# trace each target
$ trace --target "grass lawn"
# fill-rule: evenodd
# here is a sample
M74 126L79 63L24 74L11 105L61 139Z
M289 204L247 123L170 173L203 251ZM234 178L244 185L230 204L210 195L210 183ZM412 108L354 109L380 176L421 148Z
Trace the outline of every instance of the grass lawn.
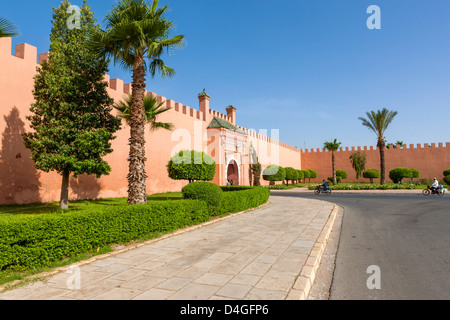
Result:
M21 205L0 205L0 221L4 219L11 219L48 214L58 214L77 211L82 212L105 206L110 206L127 205L127 198L112 198L110 199L82 200L76 201L69 201L69 209L64 211L60 209L59 202L40 203ZM167 193L161 193L148 196L148 201L167 200L179 200L184 198L181 192L169 192Z

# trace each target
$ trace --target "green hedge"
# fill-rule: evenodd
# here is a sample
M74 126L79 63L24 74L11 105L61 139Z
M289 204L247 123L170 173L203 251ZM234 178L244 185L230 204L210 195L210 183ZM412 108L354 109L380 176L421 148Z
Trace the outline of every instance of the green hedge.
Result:
M47 215L0 222L0 270L12 269L17 270L24 270L36 267L42 267L65 258L94 250L99 247L117 243L126 243L150 235L155 232L168 232L207 221L210 217L210 212L205 202L198 200L180 200L178 201L155 201L148 205L124 206L115 206L87 213L68 213L57 215Z
M260 187L252 187L249 189L240 191L232 192L224 192L219 206L214 209L214 215L219 216L224 214L241 212L248 209L257 207L267 202L269 198L270 194L270 190L268 188Z
M72 212L60 214L53 214L0 221L0 272L5 271L23 271L46 266L52 263L84 253L92 252L101 247L128 242L148 237L155 233L169 232L208 221L214 215L223 215L242 211L259 206L268 201L270 190L262 187L244 187L232 186L224 187L228 191L223 193L218 206L211 206L202 200L153 201L146 205L127 206L129 205L111 206L89 212Z

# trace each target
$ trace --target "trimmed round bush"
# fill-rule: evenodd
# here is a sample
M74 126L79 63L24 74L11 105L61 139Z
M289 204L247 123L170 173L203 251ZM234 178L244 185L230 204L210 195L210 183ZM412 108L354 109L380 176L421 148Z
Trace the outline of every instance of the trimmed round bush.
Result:
M212 157L202 152L192 151L180 151L177 155L173 156L167 165L168 174L171 179L178 180L188 180L189 182L198 181L212 181L215 175L216 165Z
M280 166L276 165L271 165L264 169L263 174L263 179L266 181L281 181L285 180L286 176L286 172L284 168Z
M446 184L450 186L450 175L448 175L444 177L444 180Z
M297 170L298 174L298 180L302 180L304 177L304 172L301 170Z
M339 183L341 182L342 178L341 176L337 175L336 176L336 182ZM331 182L332 184L333 182L333 177L328 177L327 180Z
M404 178L410 178L412 177L412 173L411 169L402 167L392 169L389 173L389 178L395 183L401 183Z
M303 173L303 179L307 179L310 178L311 173L310 172L310 171L305 169L300 171ZM305 181L306 183L306 180Z
M381 172L376 169L368 169L363 173L363 177L371 180L369 181L372 183L373 183L373 179L382 177L381 176Z
M444 177L445 177L450 175L450 168L445 170L444 171L443 173Z
M339 169L337 170L336 171L336 176L341 177L341 181L342 179L346 179L348 178L348 174L345 170Z
M223 191L220 187L213 183L207 182L196 182L186 185L182 190L184 199L194 199L201 200L205 201L208 205L213 206L217 206L220 202L223 195Z
M420 176L420 171L416 169L412 168L410 169L412 174L411 178L419 178Z
M309 179L313 179L317 178L317 172L311 169L308 169L309 173L310 171L310 175Z
M299 174L297 170L291 167L286 167L285 169L286 175L285 179L289 181L294 181L299 179Z

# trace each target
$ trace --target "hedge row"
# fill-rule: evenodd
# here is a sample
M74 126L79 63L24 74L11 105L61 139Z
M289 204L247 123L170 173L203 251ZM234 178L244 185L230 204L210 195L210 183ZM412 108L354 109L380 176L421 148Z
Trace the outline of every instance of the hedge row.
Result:
M124 243L144 237L156 232L167 232L204 222L210 219L210 213L205 202L194 200L182 200L178 201L159 201L151 202L151 205L119 206L109 207L89 213L69 213L57 215L45 215L38 217L30 217L17 220L0 222L0 270L10 269L23 270L35 267L41 267L74 255L94 250L100 247L116 243Z
M214 215L222 215L241 211L258 206L268 201L270 191L262 187L233 187L236 192L223 192L218 206L209 206L204 200L153 201L146 205L127 206L129 205L107 207L87 213L72 212L56 215L44 215L36 217L28 217L20 219L0 221L0 272L6 270L27 270L37 267L43 267L55 262L79 254L89 252L108 245L124 243L143 238L158 232L169 232L189 226L208 221ZM228 186L225 191L233 191Z
M269 198L270 194L270 190L268 188L260 187L246 187L248 188L240 191L232 192L224 192L220 201L220 205L214 208L214 215L218 215L217 216L230 213L235 213L243 211L248 209L257 207L267 202Z

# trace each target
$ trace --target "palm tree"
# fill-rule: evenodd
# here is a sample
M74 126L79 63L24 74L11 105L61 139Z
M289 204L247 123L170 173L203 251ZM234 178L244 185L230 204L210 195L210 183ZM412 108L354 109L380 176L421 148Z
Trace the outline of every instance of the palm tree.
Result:
M175 72L172 68L168 67L161 58L162 54L169 52L176 47L181 47L184 36L180 35L170 38L168 37L173 28L173 23L165 19L166 6L158 8L159 0L155 0L151 3L141 0L120 0L106 17L107 29L98 31L90 35L90 46L96 53L113 58L115 63L119 63L124 68L132 71L132 101L129 118L130 132L129 173L127 177L128 181L128 204L143 204L147 202L145 162L145 125L146 119L145 115L144 102L147 68L152 78L153 78L158 70L164 78L174 76Z
M17 28L13 23L4 18L0 17L0 38L5 37L14 37L18 35L19 35Z
M332 162L333 180L333 185L336 185L337 183L336 173L335 160L335 150L336 152L339 148L341 144L341 142L338 142L336 138L333 142L328 142L327 140L324 144L324 148L332 152Z
M163 108L164 102L158 104L157 100L158 99L150 95L146 95L144 98L144 102L145 116L146 122L150 124L151 130L155 130L159 128L169 130L173 130L173 123L158 122L157 117L161 114L171 109L172 108ZM128 124L130 123L130 112L132 104L132 96L130 93L124 100L120 101L113 106L115 109L119 111L118 116L123 119L125 119Z
M394 118L398 113L395 111L390 111L385 108L376 112L372 111L366 113L367 119L360 117L359 120L361 120L363 125L374 131L377 136L377 146L379 150L380 154L380 182L382 185L386 183L385 164L385 156L386 140L384 134L390 124Z

